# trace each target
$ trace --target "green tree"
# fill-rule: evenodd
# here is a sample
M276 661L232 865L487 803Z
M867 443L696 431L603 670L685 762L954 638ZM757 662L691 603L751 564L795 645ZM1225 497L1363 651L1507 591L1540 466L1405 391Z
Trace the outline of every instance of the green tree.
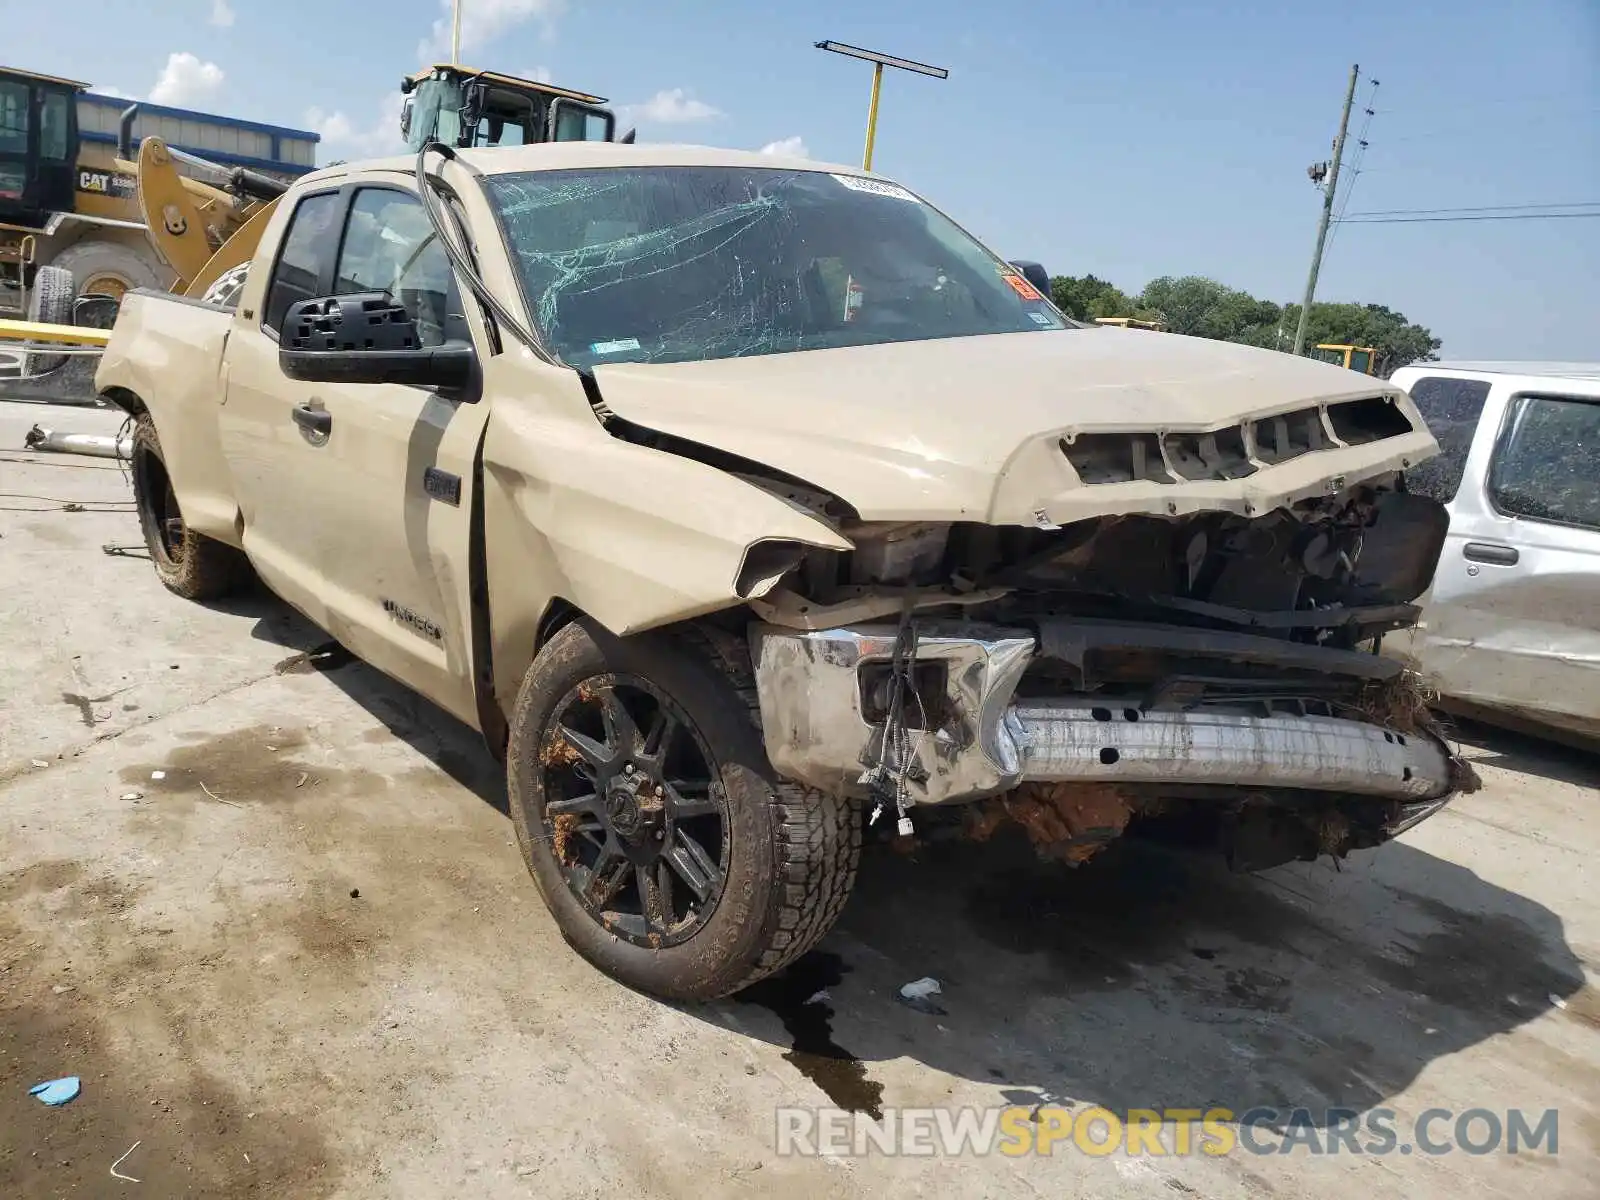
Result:
M1436 361L1442 343L1428 328L1410 321L1401 313L1379 304L1317 302L1312 305L1308 322L1306 344L1308 349L1319 344L1344 344L1373 347L1376 351L1373 373L1386 378L1399 368L1414 362ZM1288 305L1283 311L1284 326L1292 331L1298 323L1300 305Z
M1097 317L1123 316L1132 315L1135 307L1133 300L1113 284L1089 274L1082 277L1056 276L1051 279L1051 297L1055 304L1070 316L1083 321L1091 321Z
M1299 317L1299 305L1282 306L1202 276L1161 277L1151 281L1136 298L1107 281L1088 273L1083 277L1059 276L1052 278L1051 298L1068 315L1087 322L1099 317L1126 316L1163 321L1170 332L1289 351ZM1308 325L1307 348L1323 343L1369 346L1376 350L1374 372L1384 378L1408 363L1436 360L1442 342L1425 327L1409 321L1403 314L1380 304L1314 303Z
M1278 306L1205 277L1189 276L1180 278L1162 277L1148 283L1139 299L1140 307L1159 313L1170 332L1225 340L1234 339L1251 328L1276 323L1280 312Z

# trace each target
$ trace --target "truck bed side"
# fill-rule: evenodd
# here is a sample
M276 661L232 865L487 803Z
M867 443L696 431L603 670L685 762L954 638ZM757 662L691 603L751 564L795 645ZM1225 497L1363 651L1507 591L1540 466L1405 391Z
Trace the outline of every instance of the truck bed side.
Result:
M223 353L234 314L228 309L142 288L125 296L96 376L96 390L133 415L148 411L156 421L168 476L187 524L197 532L231 545L239 545L236 503L218 432L217 409L226 393Z

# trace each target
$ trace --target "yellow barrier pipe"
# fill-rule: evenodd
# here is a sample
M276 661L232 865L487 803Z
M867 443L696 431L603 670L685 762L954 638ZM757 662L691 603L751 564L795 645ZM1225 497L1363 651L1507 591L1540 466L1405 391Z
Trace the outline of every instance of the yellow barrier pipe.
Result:
M0 341L14 340L41 343L103 347L108 343L112 331L104 329L59 325L17 320L0 319Z

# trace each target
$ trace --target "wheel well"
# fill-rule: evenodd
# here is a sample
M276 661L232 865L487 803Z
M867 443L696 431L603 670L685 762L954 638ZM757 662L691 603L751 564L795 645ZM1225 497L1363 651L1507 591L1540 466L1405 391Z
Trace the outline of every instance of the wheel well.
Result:
M558 597L548 603L537 628L534 649L534 656L565 626L586 615L574 605Z
M118 387L112 387L104 390L101 395L112 404L127 413L135 417L145 415L148 411L147 407L140 397L127 389Z

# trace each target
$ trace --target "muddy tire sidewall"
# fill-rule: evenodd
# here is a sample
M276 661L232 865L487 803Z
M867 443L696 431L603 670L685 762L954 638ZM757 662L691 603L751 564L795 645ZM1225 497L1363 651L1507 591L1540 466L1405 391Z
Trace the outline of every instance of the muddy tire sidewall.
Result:
M236 591L250 578L248 563L240 551L196 533L185 524L183 538L174 555L169 553L162 531L156 504L165 504L166 467L154 421L147 412L136 417L132 441L132 469L136 515L158 579L172 592L189 600L214 600ZM156 496L157 489L163 489L163 496Z
M729 685L665 636L618 639L593 626L576 622L560 631L540 653L525 679L513 714L507 765L511 813L522 853L542 896L568 943L596 967L637 990L671 999L712 999L738 989L749 979L771 935L782 890L776 853L774 791L761 741ZM545 833L543 769L538 758L546 727L562 697L586 679L609 672L645 677L671 695L695 724L717 762L718 776L728 799L728 858L722 896L699 932L678 945L654 949L620 938L605 929L572 894Z

